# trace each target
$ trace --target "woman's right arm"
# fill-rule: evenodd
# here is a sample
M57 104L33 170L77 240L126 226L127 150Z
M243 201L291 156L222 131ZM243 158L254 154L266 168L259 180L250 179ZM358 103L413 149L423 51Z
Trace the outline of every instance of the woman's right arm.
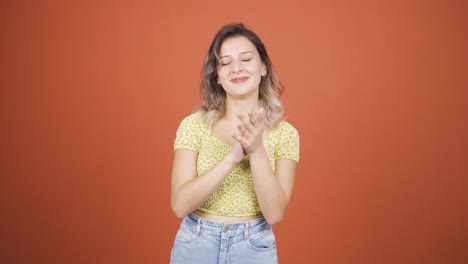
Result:
M182 218L194 211L202 205L219 187L227 177L236 164L244 157L244 153L241 144L236 144L228 155L222 159L219 163L202 175L197 177L197 170L196 166L197 158L197 154L194 150L178 149L175 152L172 174L171 191L171 203L172 209L176 216Z

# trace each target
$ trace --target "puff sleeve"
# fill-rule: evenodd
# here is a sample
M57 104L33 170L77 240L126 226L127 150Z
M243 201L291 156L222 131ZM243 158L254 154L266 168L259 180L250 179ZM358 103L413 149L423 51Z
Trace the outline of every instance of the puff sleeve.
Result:
M300 153L299 140L300 142L298 131L290 124L286 122L282 122L280 126L280 136L276 150L275 156L275 160L282 159L288 159L293 160L297 162L299 161Z
M202 122L201 117L195 113L183 119L178 128L174 144L174 150L181 149L187 149L195 151L198 154L201 148L200 137L202 126Z

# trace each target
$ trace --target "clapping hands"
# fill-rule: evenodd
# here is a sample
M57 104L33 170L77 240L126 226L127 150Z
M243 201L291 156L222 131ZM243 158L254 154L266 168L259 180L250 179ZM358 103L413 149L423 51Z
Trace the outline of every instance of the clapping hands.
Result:
M244 151L244 154L249 155L259 150L263 147L262 141L262 137L265 127L265 113L263 108L261 108L254 113L242 114L238 114L237 117L240 122L237 126L237 131L233 132L233 137L236 141L240 143Z

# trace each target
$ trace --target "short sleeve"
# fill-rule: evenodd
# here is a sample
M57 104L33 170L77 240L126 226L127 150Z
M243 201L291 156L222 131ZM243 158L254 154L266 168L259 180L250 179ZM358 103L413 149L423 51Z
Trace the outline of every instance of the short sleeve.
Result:
M186 149L193 150L197 153L199 153L201 145L200 142L200 136L202 132L202 127L203 129L202 123L203 121L199 115L195 113L190 115L183 119L178 128L176 134L176 138L174 144L174 150L181 149Z
M299 141L299 135L297 130L290 124L284 121L280 125L278 145L276 149L275 160L282 159L288 159L293 160L297 162L299 161L300 154Z

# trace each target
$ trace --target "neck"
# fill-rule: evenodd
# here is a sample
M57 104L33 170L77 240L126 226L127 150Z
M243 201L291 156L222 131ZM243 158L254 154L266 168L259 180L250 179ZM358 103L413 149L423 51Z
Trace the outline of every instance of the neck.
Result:
M256 111L258 107L258 99L253 99L249 98L251 99L239 100L230 100L228 99L226 103L226 108L225 117L230 120L234 120L238 117L235 116L242 113L252 113Z

